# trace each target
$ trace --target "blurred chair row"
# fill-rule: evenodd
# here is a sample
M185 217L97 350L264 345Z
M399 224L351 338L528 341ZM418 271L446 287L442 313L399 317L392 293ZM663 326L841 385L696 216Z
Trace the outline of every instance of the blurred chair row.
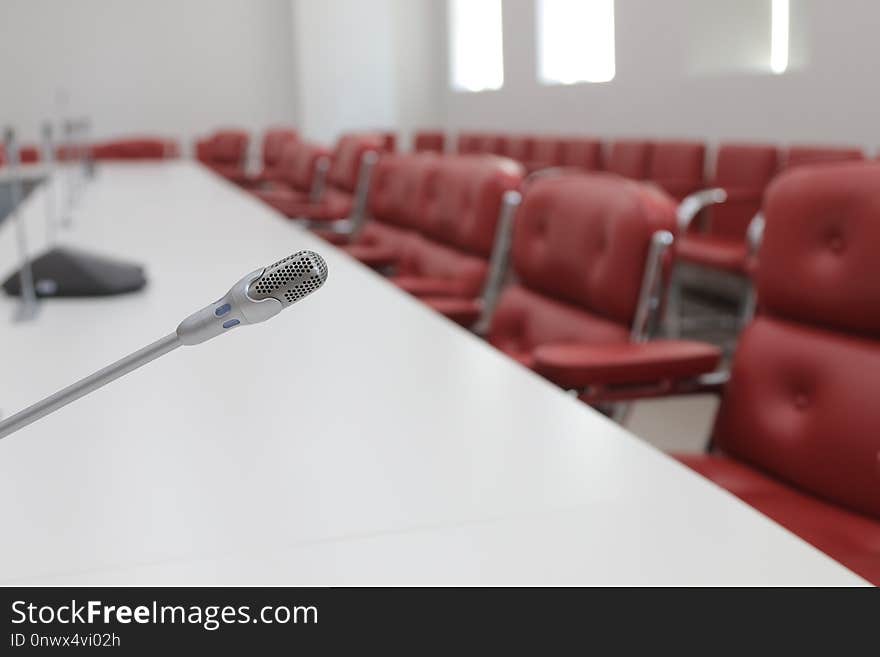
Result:
M720 370L721 350L706 343L658 339L674 262L690 240L692 227L681 222L682 206L660 186L607 172L587 173L564 168L536 177L522 164L500 156L423 153L389 154L367 135L345 135L327 157L334 163L346 149L361 155L360 178L368 171L364 211L357 216L307 214L308 204L286 208L320 234L434 310L475 331L510 357L607 412L619 412L632 399L691 393L718 393L723 399L706 456L679 456L680 461L722 486L871 581L880 581L880 418L870 392L880 384L880 267L871 246L880 236L880 165L869 163L814 164L785 172L764 190L777 168L776 153L763 147L730 145L721 149L716 177L731 205L750 203L746 212L762 217L747 270L756 276L758 314L743 334L730 373Z

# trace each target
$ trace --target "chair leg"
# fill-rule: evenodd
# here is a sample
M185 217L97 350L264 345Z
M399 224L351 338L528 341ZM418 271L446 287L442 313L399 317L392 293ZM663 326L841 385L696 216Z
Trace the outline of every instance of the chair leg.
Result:
M680 278L677 274L677 269L673 264L667 296L667 302L665 322L665 333L668 338L677 339L681 337L681 289Z
M630 415L632 408L632 404L628 402L619 402L614 404L611 418L617 423L624 426Z

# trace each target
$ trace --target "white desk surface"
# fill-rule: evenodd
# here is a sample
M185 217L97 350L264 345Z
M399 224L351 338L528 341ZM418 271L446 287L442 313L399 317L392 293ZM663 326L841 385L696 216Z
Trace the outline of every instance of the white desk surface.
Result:
M44 165L37 163L31 164L24 164L13 169L6 165L0 166L0 184L7 184L15 180L19 180L23 182L33 182L38 181L46 177L51 170Z
M11 584L771 584L858 585L864 581L734 498L395 289L374 274L192 162L101 166L62 242L146 264L150 283L142 294L95 300L49 300L34 323L12 324L14 300L0 298L0 406L7 415L171 331L185 315L222 295L242 274L304 247L324 253L331 272L325 288L263 325L243 327L200 346L182 348L0 442L0 583ZM33 242L45 234L39 188L22 209ZM15 267L13 230L0 227L2 276Z

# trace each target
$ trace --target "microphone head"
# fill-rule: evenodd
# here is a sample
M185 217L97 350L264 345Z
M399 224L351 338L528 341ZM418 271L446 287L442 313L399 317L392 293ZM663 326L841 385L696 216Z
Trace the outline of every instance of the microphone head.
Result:
M287 257L265 268L262 275L250 283L246 294L252 299L258 301L269 298L273 298L281 302L284 307L291 305L320 288L327 279L328 269L325 261L320 255L312 251L304 250Z

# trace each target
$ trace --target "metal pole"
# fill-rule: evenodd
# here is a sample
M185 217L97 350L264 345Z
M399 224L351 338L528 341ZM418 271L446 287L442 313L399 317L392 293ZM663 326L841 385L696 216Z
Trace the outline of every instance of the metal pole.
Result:
M20 300L13 321L27 321L36 318L38 307L27 244L26 232L23 218L21 217L20 208L23 196L23 187L19 169L20 153L13 128L7 128L5 134L5 147L9 161L10 189L12 207L11 212L13 221L15 225L20 261L19 277L20 281Z
M43 158L46 176L44 182L44 193L47 247L51 247L55 240L56 226L56 218L55 214L57 202L56 195L55 164L55 157L51 122L46 121L43 125L42 133L43 139Z
M0 422L0 439L5 437L47 415L171 351L182 345L176 333L172 333L63 389Z

